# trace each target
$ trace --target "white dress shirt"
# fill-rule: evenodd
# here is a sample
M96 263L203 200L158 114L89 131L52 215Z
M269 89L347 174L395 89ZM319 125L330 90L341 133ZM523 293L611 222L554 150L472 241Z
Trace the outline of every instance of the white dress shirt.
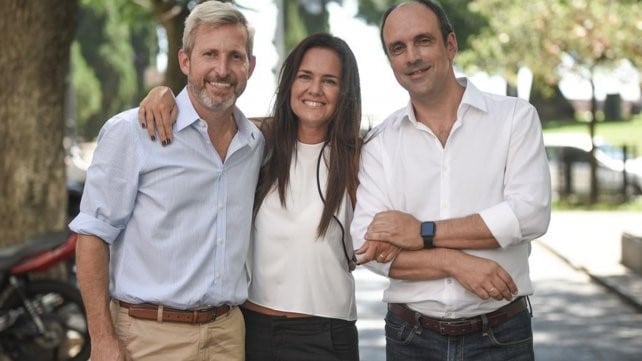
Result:
M286 193L285 207L281 204L276 187L272 188L261 204L254 223L252 244L248 264L251 270L251 280L248 299L255 304L277 310L352 321L356 319L355 289L353 276L349 271L343 248L341 230L336 220L331 220L325 236L318 238L317 229L324 206L317 189L317 160L323 144L305 144L298 142L296 146L297 151L291 162L289 183ZM352 256L352 244L348 229L353 211L347 192L336 215L344 227L347 253ZM325 194L328 170L323 160L318 170L321 189ZM324 155L329 156L329 147L325 147Z
M98 236L110 245L110 295L117 299L132 303L150 302L183 309L224 304L236 305L244 302L247 296L248 276L244 267L250 238L253 199L260 165L263 157L264 140L260 131L236 108L234 115L238 130L229 146L226 159L222 161L210 141L207 123L199 118L184 89L176 98L179 111L172 144L163 148L158 141L152 141L137 121L137 109L128 110L111 118L101 130L91 166L88 171L79 214L69 226L74 232Z
M410 213L422 222L456 218L478 213L499 243L500 248L483 250L465 250L466 253L496 261L512 276L517 285L520 295L531 295L533 291L529 275L528 257L530 252L530 241L545 233L550 219L551 190L549 169L543 143L541 126L536 110L527 102L518 98L495 95L482 92L464 78L457 80L466 88L457 112L457 117L444 147L430 129L416 120L411 103L394 113L372 132L371 140L363 147L359 176L360 184L357 194L357 203L351 230L356 250L364 243L364 234L375 213L386 210L397 210ZM491 299L484 301L451 278L422 281L392 280L384 293L384 301L392 303L407 303L413 310L435 317L446 318L470 317L495 310L508 302ZM391 263L379 264L373 261L367 264L368 268L387 277Z

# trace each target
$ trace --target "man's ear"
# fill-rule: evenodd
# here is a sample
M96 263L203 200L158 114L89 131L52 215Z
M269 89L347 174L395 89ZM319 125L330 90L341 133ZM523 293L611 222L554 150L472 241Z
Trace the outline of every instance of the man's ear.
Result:
M452 62L458 50L458 45L455 33L451 32L448 36L446 40L447 41L446 45L449 56L449 58Z
M190 60L189 55L185 50L181 48L178 53L178 60L181 70L185 76L189 74L190 64Z
M253 55L249 57L249 63L248 78L250 78L255 68L256 62L256 57Z

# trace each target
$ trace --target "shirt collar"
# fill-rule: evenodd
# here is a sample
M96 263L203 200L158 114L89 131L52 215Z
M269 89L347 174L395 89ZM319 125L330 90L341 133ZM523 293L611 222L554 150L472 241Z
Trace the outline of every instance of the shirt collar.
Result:
M177 133L189 126L201 120L191 101L188 94L187 87L185 87L178 95L176 98L176 102L179 110L175 127ZM260 132L247 118L236 105L234 108L233 116L238 129L238 134L241 140L249 145L252 149L257 145L260 138L259 133Z
M468 106L476 108L484 112L487 112L487 106L482 92L471 82L466 77L457 78L458 83L465 88L465 90L457 113L461 113L462 107ZM412 123L416 125L417 121L412 104L412 100L409 100L403 111L403 115L400 122L395 123L397 127L401 125L404 119Z

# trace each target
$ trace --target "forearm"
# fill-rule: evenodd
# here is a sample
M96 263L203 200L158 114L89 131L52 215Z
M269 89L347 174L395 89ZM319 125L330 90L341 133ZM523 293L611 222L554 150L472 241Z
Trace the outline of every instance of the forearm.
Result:
M436 232L433 243L434 247L457 249L478 249L499 248L499 244L479 214L474 214L469 216L439 221L436 222Z
M389 277L394 279L409 280L429 280L445 278L450 276L449 265L455 253L461 251L439 248L434 249L411 251L402 251L393 262L390 269Z
M109 277L109 252L108 245L101 239L97 237L89 235L79 235L76 251L76 255L77 277L87 316L90 334L92 338L115 337L116 333L112 322L109 307L110 298L108 293Z

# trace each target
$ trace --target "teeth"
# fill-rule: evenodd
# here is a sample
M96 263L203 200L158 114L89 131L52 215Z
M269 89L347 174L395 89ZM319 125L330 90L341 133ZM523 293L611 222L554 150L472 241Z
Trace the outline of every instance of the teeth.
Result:
M217 87L222 87L226 88L231 86L232 85L228 83L216 82L207 82L211 85Z
M309 106L315 107L319 107L323 105L324 104L320 102L308 101L304 101L304 105L305 104Z

